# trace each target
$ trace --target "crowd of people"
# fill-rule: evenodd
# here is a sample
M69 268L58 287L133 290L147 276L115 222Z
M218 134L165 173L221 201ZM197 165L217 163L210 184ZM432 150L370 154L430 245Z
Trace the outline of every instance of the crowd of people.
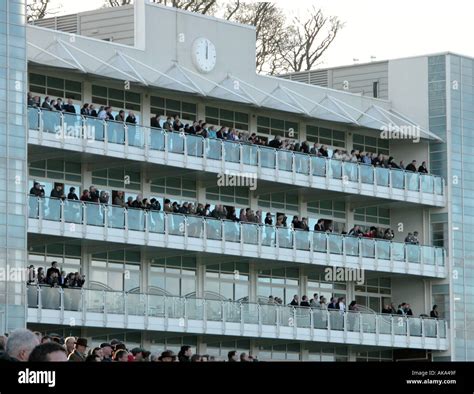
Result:
M342 312L348 312L346 311L356 312L360 311L360 307L354 299L347 307L345 297L331 297L329 303L327 303L327 299L321 294L318 298L318 293L314 293L313 298L309 299L307 295L303 295L300 300L299 295L294 295L292 300L288 305L292 306L305 307L316 309L329 310L338 310ZM382 314L386 314L408 316L414 316L410 303L403 302L396 307L393 303L389 304L385 304L381 311ZM282 304L282 300L278 297L274 297L270 295L267 304ZM439 318L438 306L434 305L430 313L429 317L434 318ZM428 317L428 315L422 314L421 317Z
M129 208L141 209L149 211L162 211L169 213L207 217L222 220L230 220L236 222L264 224L270 226L290 228L297 230L310 231L309 221L307 217L301 217L295 214L288 225L288 217L283 213L278 212L274 215L270 212L266 213L264 218L261 209L255 211L250 208L242 208L238 211L235 207L221 204L216 205L188 202L178 203L167 198L163 199L163 207L157 198L149 199L138 193L135 198L130 196L126 200L124 191L113 191L112 196L105 190L100 191L93 185L83 190L80 199L76 193L76 188L71 186L66 196L62 183L56 183L50 194L51 198L103 204ZM393 240L395 233L391 228L379 228L372 225L364 231L361 225L355 225L349 232L342 230L341 235L378 239ZM314 226L314 231L334 233L332 219L319 218ZM45 192L43 187L40 183L35 181L30 191L30 195L41 198L45 198ZM419 244L418 232L408 233L404 243Z
M28 266L28 279L27 283L30 285L47 285L52 287L75 288L81 288L85 282L85 276L80 274L79 272L74 272L66 273L66 271L60 271L57 262L53 261L45 274L44 267L38 267L37 271L34 265Z
M161 353L153 354L149 351L141 347L135 347L129 350L124 342L114 339L94 347L89 347L87 338L79 337L72 337L63 338L57 334L46 335L26 329L17 329L7 336L0 336L0 362L113 362L206 362L223 361L207 354L194 354L191 345L182 345L177 355L172 350L165 350ZM236 350L228 351L227 362L253 362L258 361L256 357L244 352L239 355Z
M403 161L396 162L392 156L388 156L378 153L353 149L349 151L340 148L332 150L326 145L315 142L311 143L307 141L300 142L292 138L283 138L277 134L272 140L246 131L239 131L234 127L212 125L203 120L196 120L191 123L183 123L179 115L167 116L165 121L161 123L163 115L157 114L150 119L150 127L163 129L168 132L178 132L191 135L196 135L205 138L226 140L270 147L275 149L299 152L315 156L322 157L392 169L397 169L428 174L427 164L424 160L419 167L416 160L405 166ZM112 106L100 106L96 108L94 104L84 103L80 110L80 115L94 117L106 121L112 120L129 124L137 124L137 119L133 111L128 111L127 117L123 108L114 116ZM40 96L34 96L28 91L27 100L28 106L48 110L76 114L76 110L72 99L63 100L62 98L53 99L46 95L42 102Z

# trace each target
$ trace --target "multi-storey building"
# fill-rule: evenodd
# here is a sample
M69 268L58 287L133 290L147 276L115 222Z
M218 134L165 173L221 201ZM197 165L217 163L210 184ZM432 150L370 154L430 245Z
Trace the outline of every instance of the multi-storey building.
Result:
M24 325L36 331L88 337L93 344L116 338L157 351L166 348L176 350L182 343L196 346L198 352L224 357L230 348L250 352L262 360L381 360L447 357L453 352L449 294L452 260L445 255L443 225L449 205L445 177L361 164L243 142L165 131L160 127L150 127L150 117L179 115L185 124L201 118L211 125L234 127L243 135L255 133L263 140L272 140L275 136L325 145L332 151L353 149L391 156L408 164L414 159L434 166L436 161L430 154L446 144L446 136L409 106L416 98L396 87L397 100L387 100L255 74L255 29L217 19L138 1L133 5L42 20L26 27L28 87L20 84L22 99L14 107L21 116L5 110L17 137L23 135L28 147L28 175L19 173L21 160L4 182L18 194L13 203L3 207L8 232L23 221L27 230L23 244L15 243L16 235L8 233L6 246L19 249L7 263L47 268L56 260L61 270L86 275L82 289L27 285L17 282L6 290L1 305L3 331ZM138 195L159 200L210 204L210 209L223 205L239 210L247 208L272 214L273 225L121 207L111 204L119 191L133 199ZM342 297L359 305L357 313L288 306L294 295ZM83 103L112 106L114 116L121 108L136 113L138 125L79 115ZM78 196L92 185L110 194L109 205L48 197L58 183L67 194L72 186ZM24 106L27 90L34 96L71 98L77 114ZM354 225L394 230L393 240L344 236ZM311 230L319 218L332 232L293 230L289 223L293 215L308 218ZM381 314L386 304L410 303L414 316ZM384 138L380 131L398 128L417 132L415 140ZM252 187L218 183L224 174L257 181ZM43 185L46 195L41 199L27 194L35 182ZM7 137L5 166L13 166L16 155L7 147L14 137ZM392 70L394 82L410 76L403 67ZM419 231L419 244L404 242L408 232ZM288 216L288 227L274 226L278 213ZM360 281L330 274L364 273ZM433 302L438 304L440 319L428 318ZM282 304L269 303L269 296L282 298ZM27 113L28 129L18 126Z
M440 53L429 55L368 63L285 75L287 79L338 89L365 96L387 99L402 112L426 127L442 139L443 143L432 142L429 146L430 160L430 172L446 178L446 204L444 208L431 210L427 224L431 244L446 248L450 273L444 281L432 285L433 302L444 305L444 317L449 320L451 348L449 356L441 356L440 360L474 361L474 329L473 325L474 299L473 282L474 268L473 247L471 241L474 231L471 208L473 204L472 196L474 177L471 166L473 159L469 152L474 142L474 87L474 58L452 53Z

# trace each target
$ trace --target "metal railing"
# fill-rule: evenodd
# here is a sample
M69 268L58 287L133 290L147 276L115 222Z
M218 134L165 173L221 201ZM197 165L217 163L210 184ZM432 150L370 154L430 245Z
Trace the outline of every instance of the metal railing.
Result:
M277 149L241 142L204 138L200 136L178 132L167 132L161 129L113 121L106 121L92 117L28 107L29 129L56 134L59 140L74 139L82 139L86 141L96 141L141 148L147 151L161 151L258 167L298 174L341 180L345 186L351 182L362 184L369 184L407 191L412 191L437 195L444 195L444 180L439 176L395 169L382 168L364 164L325 158L303 153Z
M272 226L246 222L237 222L200 216L166 213L162 211L146 210L72 200L66 200L29 196L29 218L66 223L70 223L69 230L74 229L76 224L171 235L245 244L313 252L325 253L410 263L417 263L422 265L445 266L445 249L437 247L402 243L379 239L363 238L323 232L296 230L291 228Z
M27 289L27 302L29 308L52 310L89 313L112 314L145 317L156 317L168 319L181 319L180 324L183 328L189 320L193 320L251 324L266 326L303 328L377 334L384 334L413 337L446 338L447 324L445 320L422 317L417 317L333 310L272 304L262 304L234 301L179 297L164 295L122 292L118 291L69 288L29 285Z

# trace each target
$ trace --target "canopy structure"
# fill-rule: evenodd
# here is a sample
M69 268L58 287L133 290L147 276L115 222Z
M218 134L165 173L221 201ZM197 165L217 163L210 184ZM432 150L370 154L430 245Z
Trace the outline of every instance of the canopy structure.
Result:
M442 141L435 134L422 128L407 117L392 108L389 102L293 81L254 74L245 79L229 73L218 81L189 69L170 58L167 67L159 67L147 57L146 51L134 47L34 26L28 26L28 61L49 66L76 70L80 72L133 82L138 84L194 94L205 97L224 100L302 115L307 117L346 124L357 127L381 131L404 132L418 132L420 137Z

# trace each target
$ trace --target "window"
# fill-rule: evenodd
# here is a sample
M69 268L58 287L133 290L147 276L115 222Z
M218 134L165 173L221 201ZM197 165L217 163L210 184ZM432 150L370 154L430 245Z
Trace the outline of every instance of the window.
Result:
M266 361L264 360L295 361L300 361L300 344L295 343L293 344L269 345L263 345L259 346L259 360Z
M140 290L140 266L141 256L139 251L119 250L100 253L92 254L92 259L90 267L90 288L97 289L102 289L122 291L137 292Z
M28 263L34 265L36 269L40 267L45 268L45 274L47 270L51 265L52 261L57 261L60 271L65 271L67 275L72 272L81 272L81 245L73 245L62 243L58 243L56 244L52 244L33 246L29 247Z
M346 139L345 132L312 125L306 125L306 137L307 141L331 146L332 147L345 148L346 144Z
M298 137L298 123L290 121L273 118L258 116L257 119L257 132L261 134L274 136L279 135L283 137L297 139ZM290 132L290 129L293 129L293 133Z
M197 197L197 186L195 180L181 177L163 177L151 181L151 191L162 195L169 196L173 196L196 199Z
M69 98L80 101L82 100L82 82L58 78L34 73L29 73L29 90L33 93L37 93L54 97Z
M379 91L379 83L378 81L374 81L373 84L373 97L376 98L378 97Z
M391 293L391 280L388 276L387 278L366 278L365 283L360 285L355 284L355 292L364 292L377 294L381 295L385 295L390 297Z
M30 176L47 178L51 178L57 180L66 180L74 182L81 182L81 163L73 162L57 159L49 159L47 160L43 160L32 162L30 164L29 170Z
M281 209L296 212L298 212L298 197L297 193L278 192L260 196L258 203L259 207L266 208L277 209Z
M300 294L299 287L299 272L298 268L282 268L280 269L260 270L258 274L257 293L259 298L266 299L271 295L282 299L285 305L290 303L295 294Z
M346 291L347 285L345 282L329 281L326 280L325 273L315 272L311 273L308 273L307 292L308 292L307 296L311 300L316 292L318 297L323 296L326 298L327 305L330 301L331 297L346 297Z
M127 170L124 168L110 168L108 169L98 170L92 171L92 181L94 185L98 185L105 186L113 188L136 190L141 190L141 176L140 172Z
M228 352L231 351L236 350L238 355L245 353L249 354L251 348L249 340L228 340L230 341L208 342L207 345L207 354L215 357L219 360L228 360ZM210 338L209 341L213 341Z
M344 201L321 200L317 201L308 202L307 206L308 212L327 216L337 218L346 219L346 206Z
M151 104L151 114L158 115L173 116L177 114L182 119L192 121L196 120L197 116L197 106L195 103L191 103L172 99L155 96L150 96Z
M354 134L353 139L353 149L361 151L386 155L389 155L389 140L387 139L376 138L376 137Z
M113 107L117 109L124 109L136 111L141 111L141 97L140 93L132 92L127 90L123 90L101 86L96 85L92 85L92 100L94 104L103 105L108 105Z
M211 293L206 295L206 298L211 298L213 294L217 294L228 300L235 300L233 301L243 300L248 301L249 291L249 272L248 263L222 263L224 264L210 265L206 266L206 275L204 288L206 293Z
M196 351L197 341L197 336L193 336L175 337L164 336L163 332L152 331L148 331L147 334L148 339L150 342L150 348L149 348L152 353L161 353L164 349L172 351L176 354L180 351L181 346L188 345L193 347L193 353L197 352Z
M249 131L249 115L245 113L229 110L206 106L206 122L214 125L225 126L242 130Z
M212 187L206 189L206 198L208 202L213 201L219 203L230 203L245 207L249 205L249 189L244 187Z
M359 208L355 209L354 214L354 220L357 222L373 224L377 224L386 225L390 226L390 208L374 207L368 207L366 208Z
M434 214L430 215L431 224L432 244L433 246L444 247L448 246L448 220L446 212L441 214Z
M166 294L176 296L186 296L195 295L196 289L196 258L191 256L175 256L171 257L152 259L149 274L148 292L155 294Z

